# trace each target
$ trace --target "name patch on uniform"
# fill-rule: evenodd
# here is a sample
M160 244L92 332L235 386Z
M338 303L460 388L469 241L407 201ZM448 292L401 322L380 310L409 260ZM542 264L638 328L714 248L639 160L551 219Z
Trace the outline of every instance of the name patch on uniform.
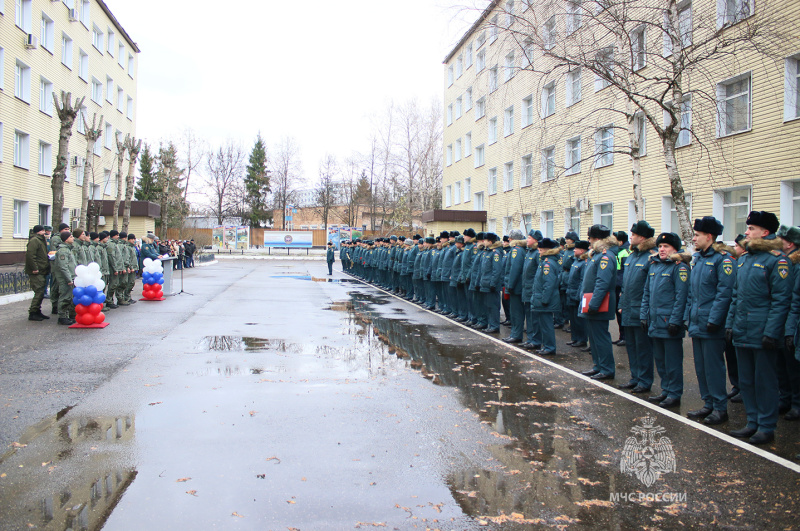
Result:
M764 265L759 263L754 263L753 266L756 267L763 269L765 269Z
M789 271L788 265L785 261L781 260L778 264L778 272L779 274L782 279L786 279L788 277Z
M723 262L723 272L727 275L731 275L732 273L732 264L730 260L726 258Z
M686 282L688 278L688 271L684 270L680 270L682 271L679 271L679 277L682 282Z

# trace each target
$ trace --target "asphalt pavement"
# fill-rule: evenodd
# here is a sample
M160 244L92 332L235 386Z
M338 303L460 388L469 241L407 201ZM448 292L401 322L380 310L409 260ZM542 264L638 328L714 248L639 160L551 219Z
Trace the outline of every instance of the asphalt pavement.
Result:
M0 529L368 529L526 529L546 527L577 529L666 529L678 527L789 528L796 526L800 469L791 458L800 451L799 424L780 421L775 444L758 449L724 434L744 421L742 405L731 404L731 421L715 430L685 418L685 411L700 406L688 342L685 364L686 393L680 411L669 412L612 387L626 376L624 348L616 348L618 382L597 383L574 372L589 367L590 356L565 346L567 335L558 331L559 355L545 360L464 327L341 273L338 261L331 278L323 261L231 260L185 272L185 293L160 302L143 302L108 313L109 326L101 330L70 330L51 321L28 322L25 301L0 307Z

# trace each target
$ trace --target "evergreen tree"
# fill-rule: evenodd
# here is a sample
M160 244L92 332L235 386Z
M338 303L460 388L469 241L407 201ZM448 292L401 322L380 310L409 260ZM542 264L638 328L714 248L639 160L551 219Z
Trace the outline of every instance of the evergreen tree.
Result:
M245 203L250 227L260 227L262 222L269 222L272 213L267 204L267 194L270 190L269 173L267 169L267 161L266 148L259 132L249 158L249 163L246 168L246 175L244 179L245 191Z
M135 199L141 201L159 202L160 192L157 182L157 176L154 167L154 160L148 144L144 143L141 154L140 163L140 176L136 183L134 195Z

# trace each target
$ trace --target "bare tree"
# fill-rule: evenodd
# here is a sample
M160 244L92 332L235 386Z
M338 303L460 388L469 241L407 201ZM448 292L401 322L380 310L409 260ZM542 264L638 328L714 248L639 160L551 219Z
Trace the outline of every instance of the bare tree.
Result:
M119 209L123 194L126 193L127 189L123 190L122 181L123 172L122 171L125 154L127 150L127 144L126 140L121 140L118 135L114 140L116 145L117 152L116 153L117 172L116 179L116 191L114 203L113 220L113 230L119 230Z
M73 107L71 103L71 93L61 92L61 103L54 93L53 96L55 108L60 121L59 144L56 166L53 172L51 185L53 198L52 227L57 228L62 217L64 201L64 184L68 163L69 143L74 122L81 109L85 97L80 97Z
M328 154L320 163L319 172L319 182L315 191L315 204L314 209L315 213L321 217L323 222L324 228L327 232L329 217L333 208L340 203L339 192L339 184L336 179L339 172L336 158L332 155Z
M345 162L341 172L342 178L342 182L340 190L341 202L344 208L336 211L339 223L352 227L356 227L359 219L360 207L360 200L358 192L358 184L360 179L359 170L359 160L355 157L350 157Z
M272 189L275 209L281 211L282 229L286 230L286 217L285 213L287 205L292 203L296 194L297 187L300 183L302 178L302 168L300 160L300 150L295 140L289 137L284 137L273 150L274 154L270 162L272 167L272 176L270 185Z
M159 167L157 173L157 184L160 191L159 199L161 210L160 226L161 238L164 239L167 237L167 231L170 223L171 211L176 205L183 211L183 202L182 204L183 191L180 187L180 182L183 172L179 167L177 148L172 142L168 142L166 146L161 145L159 149L158 159Z
M240 191L246 158L245 152L240 145L229 139L214 152L209 152L206 158L206 169L208 173L205 183L206 195L209 200L211 214L215 217L219 225L223 224L225 218L240 210Z
M133 200L135 177L134 173L141 149L142 145L142 139L138 140L127 135L125 141L129 155L129 162L126 182L125 205L123 211L123 231L128 231L131 212L131 204Z
M88 228L88 208L91 188L94 183L94 172L93 157L94 147L97 141L102 135L103 122L104 120L101 114L99 124L96 124L97 118L96 112L94 115L91 126L87 123L85 113L81 112L81 118L83 121L85 131L84 135L87 143L86 156L84 161L83 174L82 196L79 227Z
M183 132L180 140L183 153L184 153L184 202L187 200L191 176L204 160L207 146L203 139L198 138L194 130L190 128L186 128Z

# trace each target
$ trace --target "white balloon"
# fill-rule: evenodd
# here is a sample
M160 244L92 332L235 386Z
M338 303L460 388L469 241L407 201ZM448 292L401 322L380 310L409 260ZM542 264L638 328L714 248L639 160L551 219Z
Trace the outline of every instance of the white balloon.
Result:
M88 269L86 265L78 265L75 270L76 275L77 277L81 277L85 275L88 271Z
M105 287L105 282L101 279L96 281L91 285L94 285L97 289L99 291L103 291Z
M81 287L81 288L85 287L89 285L89 283L86 278L81 277L77 277L74 279L74 283L75 287Z
M146 266L147 266L153 262L153 260L152 259L148 257L143 260L143 265Z
M100 275L100 268L99 264L95 262L92 262L87 266L89 271L94 274Z

